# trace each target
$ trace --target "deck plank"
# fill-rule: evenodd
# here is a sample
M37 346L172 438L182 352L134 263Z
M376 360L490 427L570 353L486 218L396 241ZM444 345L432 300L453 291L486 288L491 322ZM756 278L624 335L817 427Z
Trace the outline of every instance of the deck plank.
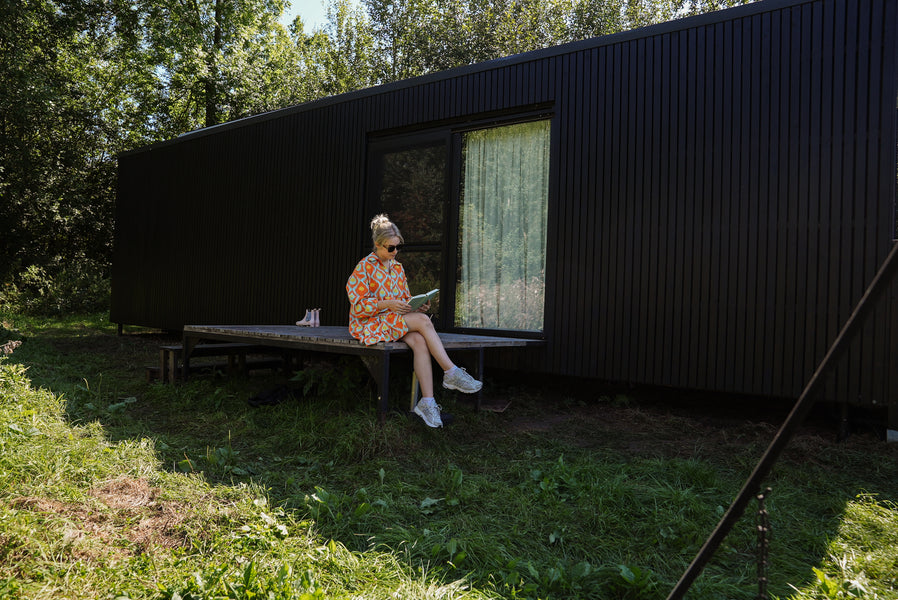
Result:
M361 343L349 334L348 328L336 326L304 327L285 325L186 325L183 331L192 337L201 338L205 334L217 339L227 335L229 339L240 339L247 342L277 341L283 343L294 342L298 345L308 343L325 346L340 344L354 345L365 348ZM466 334L438 333L446 349L470 349L500 347L520 347L542 345L544 340ZM408 347L403 341L382 342L369 347L373 350L388 350L392 352L408 351Z

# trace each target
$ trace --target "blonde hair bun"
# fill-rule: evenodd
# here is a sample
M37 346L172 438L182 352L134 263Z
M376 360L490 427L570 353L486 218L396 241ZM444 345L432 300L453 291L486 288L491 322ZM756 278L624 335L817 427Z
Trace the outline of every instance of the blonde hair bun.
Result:
M382 228L386 228L392 225L391 221L389 219L387 214L379 214L372 218L370 225L371 231L376 231Z
M400 239L400 243L404 243L404 239L399 231L398 227L390 221L388 215L384 214L377 214L371 221L370 225L372 232L372 240L375 246L387 239L396 237Z

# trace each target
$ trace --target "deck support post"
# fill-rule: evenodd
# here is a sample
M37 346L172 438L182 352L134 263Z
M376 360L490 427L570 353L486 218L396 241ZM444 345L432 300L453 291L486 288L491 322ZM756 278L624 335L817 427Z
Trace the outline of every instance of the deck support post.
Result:
M389 386L390 352L385 351L376 355L362 355L361 359L364 364L377 385L378 393L378 418L380 425L385 422L386 414L389 409Z

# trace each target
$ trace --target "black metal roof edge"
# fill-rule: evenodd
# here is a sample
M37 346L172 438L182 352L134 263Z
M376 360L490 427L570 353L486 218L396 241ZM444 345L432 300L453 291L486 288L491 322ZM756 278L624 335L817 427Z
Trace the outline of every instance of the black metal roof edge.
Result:
M759 0L752 3L602 36L567 43L463 66L330 96L291 106L183 133L177 137L119 153L118 157L128 156L189 140L294 114L429 83L468 75L501 67L515 65L584 50L607 46L640 38L686 30L711 24L821 1L817 0Z

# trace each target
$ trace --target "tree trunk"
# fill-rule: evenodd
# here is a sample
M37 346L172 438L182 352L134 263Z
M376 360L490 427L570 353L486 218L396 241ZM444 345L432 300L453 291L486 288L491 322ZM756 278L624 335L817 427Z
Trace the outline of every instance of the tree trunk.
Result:
M217 90L218 71L217 64L217 60L221 47L222 30L221 26L222 10L222 4L223 0L216 0L215 4L213 40L212 48L207 59L208 73L205 84L205 126L207 127L215 125L219 122Z

